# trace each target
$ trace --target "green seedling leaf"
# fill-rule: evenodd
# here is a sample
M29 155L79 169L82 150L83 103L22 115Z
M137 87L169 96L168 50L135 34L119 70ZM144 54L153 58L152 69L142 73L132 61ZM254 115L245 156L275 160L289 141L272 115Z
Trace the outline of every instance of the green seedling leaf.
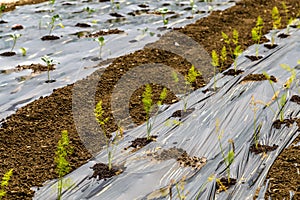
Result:
M152 89L150 85L148 84L147 83L144 93L142 95L143 99L142 100L144 107L144 109L147 114L148 117L151 111L151 108L153 104L152 97Z
M160 95L160 99L157 103L157 105L160 105L158 106L162 105L163 101L166 99L167 95L167 88L163 88L163 89Z
M225 43L229 45L230 44L230 40L228 36L228 35L223 32L221 32L222 36L223 39Z
M235 28L233 31L233 39L232 39L234 44L237 45L238 45L238 41L239 35L237 30Z
M27 52L27 50L23 47L20 48L20 49L22 53L22 56L26 56Z
M272 12L273 25L273 29L277 29L280 28L281 24L281 19L280 14L277 7L275 7L277 6L273 7Z
M214 49L212 52L212 60L211 64L215 67L221 66L219 64L219 57L216 51Z
M187 80L188 84L191 84L195 82L197 77L202 75L201 74L201 73L195 70L195 68L192 64L192 67L189 69L188 74L186 77L186 82Z

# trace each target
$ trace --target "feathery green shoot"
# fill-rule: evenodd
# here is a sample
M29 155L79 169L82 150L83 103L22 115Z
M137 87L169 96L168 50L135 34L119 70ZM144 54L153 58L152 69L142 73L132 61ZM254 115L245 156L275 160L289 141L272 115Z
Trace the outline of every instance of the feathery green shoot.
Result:
M196 82L197 77L202 75L201 73L197 71L193 65L192 65L188 72L188 74L189 75L185 76L186 84L186 88L191 88L192 84ZM187 108L187 101L189 94L184 98L184 112L186 112Z
M263 21L261 17L259 15L257 19L256 26L252 29L251 34L252 32L252 39L256 44L256 55L258 58L258 47L260 46L258 46L262 37Z
M9 186L8 185L9 180L10 180L13 173L13 169L11 169L7 172L6 172L2 178L0 190L0 200L6 195L5 187Z
M224 47L222 48L220 57L221 63L220 61L221 68L223 68L227 60L227 51L226 46L222 46Z
M212 64L214 68L214 89L216 92L216 68L220 66L219 61L219 57L216 51L214 49L212 52L212 61L211 65Z
M63 130L61 133L61 138L58 142L57 149L55 153L56 155L55 159L56 167L56 171L58 175L58 187L57 185L58 193L58 200L61 200L62 193L62 189L64 188L63 176L65 176L69 172L71 168L69 163L67 160L67 156L72 153L72 147L69 146L69 141L68 132L67 130Z
M280 14L277 7L275 7L277 6L273 7L272 12L273 28L274 29L279 29L281 26L281 19Z

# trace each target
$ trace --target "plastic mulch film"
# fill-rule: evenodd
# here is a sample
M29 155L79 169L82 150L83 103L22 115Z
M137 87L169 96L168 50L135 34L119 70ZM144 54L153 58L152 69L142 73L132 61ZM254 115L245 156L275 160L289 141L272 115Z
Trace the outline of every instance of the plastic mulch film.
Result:
M264 57L257 61L252 62L244 55L255 55L255 45L249 48L237 59L237 69L244 70L242 74L235 76L226 76L222 74L217 74L217 91L211 90L204 93L206 89L213 88L214 83L213 79L205 88L199 89L189 95L187 104L189 108L194 108L193 112L182 119L171 117L174 112L183 109L183 102L181 101L168 107L161 113L157 117L152 133L158 136L156 141L134 152L125 149L133 139L146 136L146 125L141 125L126 133L124 138L117 147L113 164L123 166L124 170L121 174L105 180L98 180L94 178L90 178L93 173L92 166L98 162L107 163L107 157L105 149L93 159L65 177L74 183L72 187L64 190L62 199L109 199L120 200L143 199L170 199L170 193L176 198L178 191L188 199L252 199L259 188L265 188L264 184L267 172L278 155L299 134L297 124L293 123L290 127L282 125L280 129L274 128L273 123L279 116L279 109L276 100L271 101L274 93L268 80L242 82L243 78L249 74L261 74L265 72L276 77L277 82L273 84L275 91L279 91L278 100L286 93L287 100L284 106L284 119L291 119L299 117L299 104L290 101L291 96L299 94L299 66L297 62L300 58L300 31L296 29L291 29L289 38L283 39L278 39L276 49L268 50L260 44L258 53ZM157 159L162 152L171 149L184 150L190 157L206 158L206 163L200 166L187 166L180 164L175 158L165 159ZM278 145L277 149L265 153L255 154L249 150L254 141L254 112L251 103L253 99L258 102L270 102L268 107L262 104L256 104L256 127L260 128L258 139L259 144L272 146ZM53 180L37 191L34 199L56 199L55 189L57 182ZM233 141L235 154L233 162L228 170L220 149L220 142L226 157L231 145L228 140ZM287 71L282 69L279 64L287 64L296 71L296 78L289 89L282 88L287 79L292 75ZM228 171L231 178L236 179L236 183L225 191L220 191L221 186L217 187L220 178L228 176ZM264 194L263 189L259 193L259 198L263 200Z

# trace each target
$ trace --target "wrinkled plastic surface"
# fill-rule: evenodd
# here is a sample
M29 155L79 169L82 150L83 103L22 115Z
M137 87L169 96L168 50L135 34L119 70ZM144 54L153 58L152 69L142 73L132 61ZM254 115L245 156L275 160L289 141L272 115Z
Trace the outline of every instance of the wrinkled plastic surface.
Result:
M191 15L191 11L185 9L191 5L189 1L142 1L134 0L130 1L120 0L120 8L112 11L110 1L106 2L92 1L81 1L73 0L71 1L56 1L53 13L49 13L50 6L47 2L39 4L22 6L11 12L3 13L3 19L9 23L4 24L0 24L0 53L10 51L13 42L9 35L14 33L23 34L18 40L14 50L18 55L10 57L4 57L0 56L0 71L14 68L18 65L29 65L33 63L42 63L40 57L47 55L61 63L56 66L56 70L50 72L51 79L55 79L57 81L50 84L44 83L47 79L47 72L32 74L32 70L25 70L20 72L6 73L0 73L0 119L4 118L11 114L17 109L40 97L51 94L52 90L72 83L85 77L95 71L99 54L99 48L98 43L91 38L78 38L76 33L89 31L94 32L117 28L125 33L104 36L105 40L105 45L102 49L101 59L114 58L143 48L145 44L158 40L158 35L164 33L169 30L158 30L159 27L163 27L162 16L150 14L144 14L136 16L127 15L129 13L138 10L145 9L138 6L143 3L149 5L148 10L155 11L162 7L162 4L169 3L169 6L163 6L176 13L166 15L167 18L179 14L179 17L169 19L168 27L180 27L193 22L200 18L208 15L208 9L223 10L235 4L224 0L207 3L205 2L196 2L197 9L204 12L200 14L194 14L194 19L186 19ZM62 37L58 40L50 41L41 41L41 37L49 34L49 29L46 28L53 14L59 14L65 28L56 27L52 34ZM118 21L117 18L108 14L116 11L127 19ZM11 27L16 24L24 25L24 29L16 31L11 30ZM78 23L86 23L92 26L88 28L74 27ZM21 46L27 49L27 55L23 57L20 50ZM89 13L83 10L88 7L96 12ZM155 36L150 36L150 32L154 32ZM178 6L179 2L183 6ZM147 27L147 31L142 33ZM106 67L106 65L100 67Z
M202 91L213 86L213 79L207 86L192 93L188 99L188 107L195 108L194 112L181 120L182 124L167 126L166 122L175 111L183 109L183 101L179 102L170 106L156 118L156 122L152 134L158 135L157 142L153 142L134 153L124 150L133 139L146 136L146 124L142 125L126 132L125 137L118 145L113 163L117 165L124 165L125 169L123 173L110 179L104 180L89 179L93 173L91 167L98 162L106 163L107 159L106 151L100 152L97 157L66 176L76 185L70 189L64 191L63 199L113 199L118 200L141 199L147 199L151 193L168 186L172 179L179 181L183 176L187 176L184 191L188 192L187 199L212 199L252 199L258 188L262 188L259 193L259 199L264 199L264 193L266 189L264 183L266 175L275 159L286 146L290 145L293 139L297 137L299 133L298 128L294 123L292 127L283 126L279 129L274 129L272 125L273 121L279 118L277 105L275 101L269 106L278 114L273 113L270 108L266 108L262 105L258 105L257 116L257 123L262 125L258 143L270 145L276 144L280 146L274 151L257 155L249 152L249 148L253 141L253 131L254 114L250 104L252 96L257 100L269 102L274 94L268 81L240 83L243 77L251 73L260 73L264 71L277 78L278 82L274 84L275 90L280 90L279 99L283 93L283 85L291 74L281 68L280 64L287 64L296 70L297 76L296 80L287 92L287 101L285 106L284 118L291 118L299 117L299 105L288 100L295 94L299 95L299 72L300 66L296 63L300 58L300 31L296 29L291 29L291 37L277 40L278 47L269 51L260 44L259 53L263 58L253 63L244 55L255 55L255 46L251 46L238 59L237 68L245 71L244 73L234 77L217 74L217 91L204 93ZM215 180L208 183L208 179L212 174L219 178L226 175L226 167L223 161L218 142L215 123L218 118L220 122L220 130L224 131L221 141L226 154L228 150L228 140L233 139L235 146L235 158L230 171L230 176L237 179L237 183L226 192L216 193ZM190 156L207 157L207 164L198 171L188 167L182 167L173 159L165 161L155 161L148 153L175 147L185 149ZM54 190L57 181L53 180L37 191L34 199L56 199L56 194ZM177 195L175 186L172 190L173 196ZM170 199L167 197L155 199Z

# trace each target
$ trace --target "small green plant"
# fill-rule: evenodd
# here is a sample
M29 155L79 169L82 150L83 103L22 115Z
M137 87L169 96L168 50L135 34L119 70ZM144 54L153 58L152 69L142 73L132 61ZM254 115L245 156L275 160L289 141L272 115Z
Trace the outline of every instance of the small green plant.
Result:
M219 61L219 57L216 51L214 49L212 52L212 61L211 65L212 64L214 68L214 89L216 92L216 68L220 66Z
M26 48L22 47L20 49L22 53L22 56L26 56L27 52Z
M60 63L58 62L57 62L50 57L49 57L46 55L41 58L41 59L47 66L47 75L49 84L51 82L50 77L50 70L53 65L58 64Z
M221 61L220 64L221 69L223 69L223 67L224 67L227 60L227 51L226 46L223 46L221 51L220 60Z
M50 10L50 12L53 12L54 10L54 5L56 1L57 0L49 0L48 2L51 7Z
M273 7L272 12L273 28L275 30L281 27L281 19L280 14L277 7L275 7L277 6ZM274 30L271 36L271 45L273 46L275 42L275 33Z
M168 19L165 18L167 17L165 17L168 12L169 12L168 8L161 8L158 10L162 16L163 24L166 25L168 24Z
M98 43L99 47L99 57L102 58L102 49L105 44L105 40L103 36L101 36L95 39Z
M58 142L57 149L55 153L56 155L55 159L56 167L56 172L58 175L58 179L57 192L58 200L61 200L62 193L62 189L67 185L64 183L63 176L65 176L71 170L70 165L68 161L67 160L67 156L72 153L72 148L69 144L68 130L63 130L61 133L61 138Z
M195 4L195 0L190 0L190 5L192 9L191 10L193 16L196 8Z
M173 184L175 183L176 193L177 191L177 196L179 200L183 200L187 199L187 196L189 192L184 192L185 188L186 181L184 180L186 180L186 176L183 176L179 182L174 183L176 182L173 180L170 182Z
M102 101L100 100L97 104L95 110L94 109L94 114L98 123L99 123L103 132L104 138L105 136L107 154L108 156L108 166L109 170L112 170L112 163L114 155L115 148L118 144L118 142L123 136L123 129L118 124L118 130L113 138L110 137L106 130L105 125L109 120L109 117L104 118L106 117L103 116L104 112L104 111L102 107Z
M0 21L3 21L2 16L2 14L6 8L6 5L1 5L0 8Z
M87 7L82 10L86 12L89 14L89 15L95 12L96 12L96 10L92 8L88 7Z
M15 47L17 40L23 35L19 34L11 34L10 36L13 40L13 44L11 50L12 53L13 51L13 50Z
M60 21L62 20L60 16L57 14L51 17L51 21L49 23L48 27L50 27L49 30L50 28L49 33L50 36L52 32L55 28L55 27L60 26L62 28L64 28L64 25L61 23L57 23L55 22Z
M185 79L186 89L187 87L189 91L191 87L192 89L192 84L197 82L196 81L197 77L201 76L202 74L195 69L194 65L192 65L188 72L187 76L185 76ZM186 112L187 108L187 101L189 96L189 92L188 93L185 97L183 101L184 101L184 112Z
M146 118L147 136L147 140L151 140L151 134L152 128L155 122L156 117L158 113L158 109L154 115L153 121L151 123L150 119L150 115L152 111L153 107L152 93L152 89L150 85L151 84L146 84L145 89L145 90L142 95L142 100L144 109L146 113ZM163 88L162 92L161 92L159 101L157 103L158 106L162 105L163 102L167 96L167 89L165 88Z
M236 72L237 68L237 58L242 52L241 45L239 45L239 34L237 30L235 29L234 28L232 35L232 39L230 39L228 35L226 33L222 32L221 32L224 43L227 45L232 58L234 61L234 69ZM222 63L225 63L226 59L225 60L224 56L227 55L227 49L223 47L221 54L222 54ZM233 45L235 47L232 51L231 45L232 47L231 43L232 41Z
M2 178L0 192L0 200L6 195L5 187L9 186L8 185L9 180L10 180L13 173L13 169L11 169L7 172L6 172Z
M227 174L228 183L230 183L230 167L233 162L235 157L234 149L234 143L232 139L228 140L228 143L231 144L231 148L229 148L229 150L226 156L225 157L225 152L222 146L221 140L223 136L224 132L223 129L220 133L220 122L218 118L216 121L216 130L218 141L222 156L224 162L226 166L226 170Z
M261 102L257 101L255 101L253 94L251 100L250 104L252 107L252 109L254 114L253 119L254 119L253 124L254 129L253 136L254 136L255 148L258 149L258 145L259 143L258 138L259 140L259 135L262 124L260 123L258 127L257 124L257 112L258 108L257 104Z
M260 42L260 41L262 37L263 21L261 17L259 15L257 19L256 26L252 29L251 34L252 32L252 39L256 44L256 57L258 57L258 49Z

